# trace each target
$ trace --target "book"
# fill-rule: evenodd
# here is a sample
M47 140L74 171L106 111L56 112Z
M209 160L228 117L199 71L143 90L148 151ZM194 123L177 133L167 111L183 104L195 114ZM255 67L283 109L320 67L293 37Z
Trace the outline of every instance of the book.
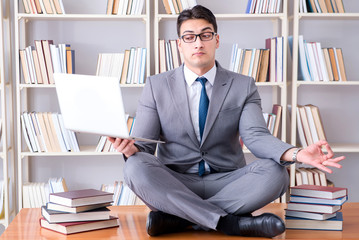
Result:
M44 84L48 84L50 83L48 77L46 66L45 58L43 48L41 41L42 40L36 40L34 41L35 45L35 48L38 55L38 59L40 68L40 71L42 76L42 80Z
M314 220L302 218L298 218L287 216L285 220L287 229L300 229L321 230L334 230L341 231L343 228L343 217L342 212L338 212L334 218L327 219L322 221L318 220Z
M71 213L52 210L49 210L46 206L42 206L41 209L41 213L44 218L50 223L71 222L84 221L88 221L103 220L110 219L110 211L109 209L105 207L94 209L87 211L76 213Z
M335 199L328 199L316 198L299 196L291 195L290 198L290 202L297 203L309 203L313 204L332 205L336 205L340 206L344 204L347 200L348 199L347 196Z
M305 106L308 106L310 108L313 118L318 135L319 140L326 140L326 136L323 125L319 110L319 108L318 107L314 105L309 104Z
M328 79L329 81L333 81L334 80L333 73L330 61L329 53L327 48L323 48L322 50L325 61L325 63L328 75Z
M165 8L165 10L167 14L171 14L171 9L169 3L169 1L172 1L170 0L162 0L163 4Z
M344 6L343 5L343 1L341 0L333 0L331 1L335 1L336 5L338 9L338 12L341 13L345 13Z
M340 48L336 48L336 50L338 62L339 69L338 69L340 73L341 79L339 80L343 81L347 81L346 73L345 69L343 56L342 51L342 49Z
M311 81L311 78L309 70L308 63L306 55L305 46L305 42L302 35L301 34L298 38L298 46L299 58L298 63L298 79L301 80L307 81Z
M101 229L120 226L119 225L119 223L118 218L114 217L111 216L110 219L106 220L92 221L77 222L59 223L50 223L43 218L40 219L40 226L44 228L58 232L66 235L75 233L88 231Z
M306 185L299 185L301 186L297 186L291 187L291 194L294 195L300 196L313 197L329 199L334 199L342 197L347 196L347 188L335 187L322 186Z
M31 84L30 76L28 68L28 63L26 59L26 51L24 50L19 50L21 66L22 68L23 78L25 83L27 84Z
M330 213L332 214L324 213L316 213L299 211L289 210L286 209L285 212L285 216L293 217L298 218L303 218L317 220L327 220L327 219L335 217L337 213Z
M296 108L297 122L297 126L298 134L300 142L303 147L307 147L308 145L308 143L306 139L303 125L303 121L301 116L300 114L299 107Z
M125 50L122 70L120 84L126 84L126 82L128 71L129 62L130 54L130 50Z
M268 71L269 62L270 50L268 49L263 49L262 52L261 62L260 64L259 71L258 82L265 82L267 81Z
M331 2L331 0L325 0L326 8L327 6L328 13L333 13L334 12L333 9Z
M289 202L287 205L287 209L290 210L302 211L306 212L325 213L334 213L340 210L341 208L341 206L337 205L323 205L315 204L303 203L299 203Z
M312 137L313 143L315 143L319 141L319 137L317 131L314 120L310 107L306 105L305 107L304 105L304 110L305 110L309 126L310 133Z
M310 145L314 143L313 140L312 135L311 133L308 119L304 106L302 106L298 105L299 112L300 116L301 122L303 129L306 141L307 144Z
M46 65L47 73L49 84L53 84L55 83L53 77L53 72L54 74L53 68L51 55L50 48L50 44L53 44L53 40L41 40L42 46L43 48L43 52L45 60Z
M82 189L84 190L79 190L64 192L55 193L51 193L49 199L50 202L71 207L81 206L93 204L107 203L113 201L113 193L110 193L93 189Z
M334 81L339 81L339 69L337 68L335 56L335 51L337 51L333 48L328 48L329 58L330 58L331 68L333 72L333 77Z

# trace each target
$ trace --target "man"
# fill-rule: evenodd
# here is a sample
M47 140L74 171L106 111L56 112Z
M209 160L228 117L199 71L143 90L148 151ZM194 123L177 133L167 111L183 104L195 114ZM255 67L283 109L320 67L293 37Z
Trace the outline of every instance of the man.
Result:
M285 166L296 160L312 165L327 172L332 171L325 166L342 167L337 163L345 157L332 158L334 154L326 141L320 141L302 150L281 141L270 134L263 119L259 94L252 78L224 70L215 59L215 53L219 45L216 20L212 12L203 6L197 5L191 9L183 11L178 17L177 24L179 50L183 54L184 64L179 68L148 78L141 97L137 111L134 135L148 138L164 140L165 144L159 144L157 150L157 158L154 154L156 149L156 144L110 138L115 148L127 158L124 169L125 181L129 186L146 204L151 210L147 220L147 233L152 236L166 233L180 231L191 225L197 225L205 229L219 230L229 235L272 237L284 232L285 228L283 221L276 215L268 213L253 217L250 213L262 207L282 195L288 187L288 175ZM247 165L239 141L240 135L244 143L259 160ZM326 147L329 154L325 155L321 150L322 145Z

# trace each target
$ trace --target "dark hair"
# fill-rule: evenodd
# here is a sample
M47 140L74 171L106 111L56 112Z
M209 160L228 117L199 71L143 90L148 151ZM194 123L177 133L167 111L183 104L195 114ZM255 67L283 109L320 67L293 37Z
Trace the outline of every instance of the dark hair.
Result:
M197 5L192 8L183 10L179 15L177 19L177 33L180 38L180 28L183 22L187 20L194 19L203 19L207 21L211 24L212 24L214 28L214 32L218 33L217 32L217 24L216 19L213 13L207 8L201 5Z

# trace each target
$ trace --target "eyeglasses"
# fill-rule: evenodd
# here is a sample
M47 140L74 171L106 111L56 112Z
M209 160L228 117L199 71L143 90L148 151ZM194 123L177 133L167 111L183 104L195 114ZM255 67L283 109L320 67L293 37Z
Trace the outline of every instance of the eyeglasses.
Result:
M185 43L191 43L196 42L197 38L198 37L199 37L201 41L208 41L212 40L215 35L217 35L217 33L211 32L202 32L204 33L196 34L190 34L182 35L181 38Z

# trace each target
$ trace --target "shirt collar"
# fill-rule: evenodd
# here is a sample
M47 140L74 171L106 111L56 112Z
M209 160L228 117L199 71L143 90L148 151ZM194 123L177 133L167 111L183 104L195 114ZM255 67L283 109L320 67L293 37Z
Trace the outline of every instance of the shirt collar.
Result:
M217 70L216 64L214 64L214 66L207 72L204 75L200 76L199 76L193 72L185 65L184 66L184 73L185 81L187 82L188 86L192 86L192 85L196 80L199 77L205 77L209 83L210 83L213 87L216 74L216 70Z

